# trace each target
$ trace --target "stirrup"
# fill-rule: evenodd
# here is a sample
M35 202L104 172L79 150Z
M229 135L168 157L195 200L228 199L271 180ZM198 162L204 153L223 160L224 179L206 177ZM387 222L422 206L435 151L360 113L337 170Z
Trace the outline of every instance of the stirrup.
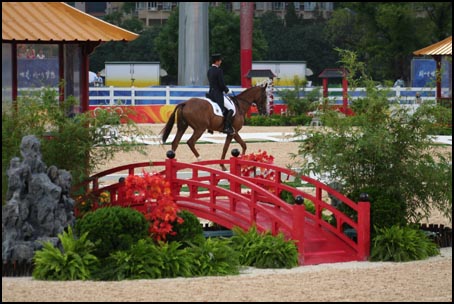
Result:
M235 130L232 128L224 128L222 132L228 134L226 135L231 135L235 134Z

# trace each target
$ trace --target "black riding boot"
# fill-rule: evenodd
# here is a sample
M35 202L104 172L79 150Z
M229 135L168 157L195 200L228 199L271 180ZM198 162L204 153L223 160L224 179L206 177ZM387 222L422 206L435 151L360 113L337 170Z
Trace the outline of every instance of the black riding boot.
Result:
M232 122L233 110L228 110L224 116L224 126L223 133L225 133L229 135L232 135L236 133L232 127Z

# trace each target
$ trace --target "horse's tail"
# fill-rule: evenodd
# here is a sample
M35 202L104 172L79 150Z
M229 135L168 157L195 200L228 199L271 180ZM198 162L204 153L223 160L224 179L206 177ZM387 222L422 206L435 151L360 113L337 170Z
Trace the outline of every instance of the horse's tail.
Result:
M165 143L172 129L175 122L175 118L177 110L182 106L178 105L177 105L172 113L169 118L165 126L161 131L160 133L162 136L162 142Z

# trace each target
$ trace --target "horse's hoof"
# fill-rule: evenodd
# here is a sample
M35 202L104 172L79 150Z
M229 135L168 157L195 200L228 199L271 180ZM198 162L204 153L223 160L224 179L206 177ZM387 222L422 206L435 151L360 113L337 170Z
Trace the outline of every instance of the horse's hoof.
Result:
M202 161L202 158L201 157L197 157L197 161Z

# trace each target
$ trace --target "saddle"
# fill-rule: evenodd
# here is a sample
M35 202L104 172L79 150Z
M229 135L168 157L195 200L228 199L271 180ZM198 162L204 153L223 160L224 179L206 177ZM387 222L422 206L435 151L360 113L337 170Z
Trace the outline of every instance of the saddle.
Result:
M234 103L232 99L230 97L226 96L224 96L224 106L227 111L230 110L234 111L232 116L235 116L236 112L236 108ZM209 97L209 93L206 93L206 97L205 100L209 101L213 108L214 114L218 116L224 116L218 104L210 98Z
M224 106L226 110L227 111L232 110L233 114L230 115L231 119L236 113L236 108L234 102L230 97L226 96L224 96ZM206 100L209 101L213 108L213 111L215 115L219 116L224 117L224 114L223 114L221 109L217 102L213 101L210 97L210 93L206 93L205 96L206 96ZM209 134L213 134L213 130L208 129L207 131Z

